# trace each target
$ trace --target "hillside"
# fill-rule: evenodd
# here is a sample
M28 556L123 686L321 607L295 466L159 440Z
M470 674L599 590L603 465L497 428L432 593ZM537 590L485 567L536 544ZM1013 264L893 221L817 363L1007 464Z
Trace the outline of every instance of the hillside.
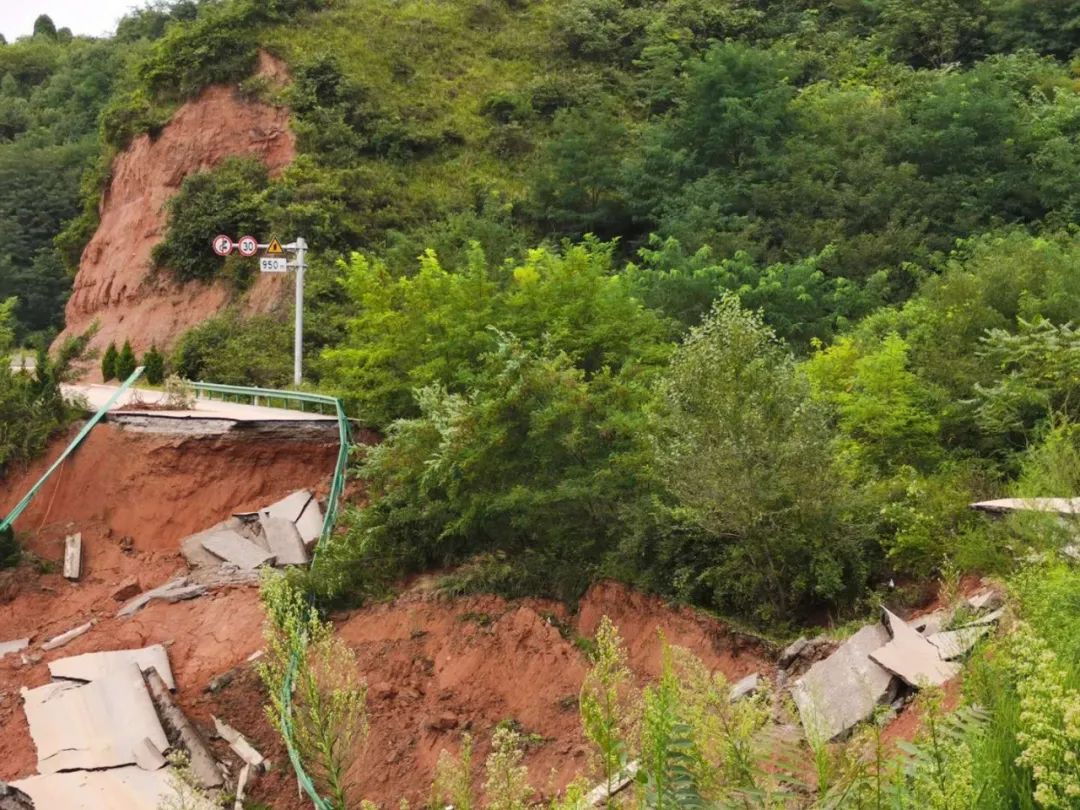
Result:
M320 790L351 807L344 775L385 759L388 782L364 785L365 795L425 801L432 776L454 806L474 806L483 767L499 773L486 804L518 810L559 795L555 807L582 808L573 773L595 785L640 762L633 800L648 809L763 804L781 807L1069 808L1080 786L1080 606L1075 497L1080 489L1080 195L1080 9L1070 0L344 0L182 0L133 11L109 40L73 38L44 18L34 36L0 46L0 298L0 357L21 343L42 348L34 373L0 368L0 471L34 459L75 416L60 385L76 377L122 377L149 354L158 375L279 388L292 383L291 280L260 277L254 260L212 254L213 234L305 237L312 248L305 309L305 386L334 397L373 444L351 448L347 503L311 565L263 582L270 637L293 663L262 671L271 695L292 694L285 672L301 659L298 716L335 740L319 707L329 688L345 729L359 735L365 713L391 720L360 680L365 671L408 686L398 696L420 729L386 752L402 728L377 729L377 747L351 757L313 744ZM668 648L640 692L614 630L582 618L599 583L719 615L714 635L753 633L778 669L758 700L734 706L727 681ZM480 701L493 659L516 639L529 650L507 707L535 719L519 693L550 677L532 659L551 653L580 676L579 705L553 727L560 752ZM877 684L852 721L815 727L799 684L812 666L840 702L864 696L830 675L845 660ZM930 737L895 758L882 745L888 715L918 693L908 731L926 718ZM482 682L443 688L460 648L442 642L459 623L477 624L466 653ZM439 638L372 633L381 615L403 634L417 587ZM527 754L559 772L552 791L527 789L520 766ZM494 760L470 762L464 713L477 711L477 746ZM0 564L19 563L19 537L0 535ZM443 596L499 616L486 618L439 608ZM1003 609L969 603L973 583L982 583ZM937 629L906 623L937 607Z

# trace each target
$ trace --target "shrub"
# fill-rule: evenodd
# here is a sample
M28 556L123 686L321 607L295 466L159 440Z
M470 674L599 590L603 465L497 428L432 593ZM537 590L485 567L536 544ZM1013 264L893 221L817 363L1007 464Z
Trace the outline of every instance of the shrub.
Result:
M119 354L116 346L115 341L111 341L102 357L101 370L104 383L117 378L116 366Z
M197 173L186 178L179 191L167 204L169 223L163 240L153 248L154 267L171 269L181 280L208 279L220 274L224 263L242 261L235 257L224 260L210 250L210 242L217 234L227 234L237 238L244 235L266 233L269 229L265 211L265 193L268 183L267 168L257 159L230 158L213 170ZM251 262L241 265L250 270ZM246 271L240 274L241 281L246 275Z
M116 359L114 367L117 379L122 382L127 380L134 372L137 366L136 357L129 341L125 341Z
M154 344L144 355L142 363L145 369L144 373L146 381L152 385L159 385L165 380L165 361L164 357Z
M530 570L541 591L573 599L585 589L596 566L615 545L638 506L652 491L643 413L649 394L628 372L602 371L590 377L574 365L566 353L528 349L513 337L496 334L496 349L483 359L468 394L452 394L434 385L418 391L419 417L392 423L385 441L369 451L359 473L369 484L371 505L356 514L347 536L335 539L320 555L313 572L321 580L323 597L351 600L363 598L403 573L463 561L479 551L504 551Z
M267 657L258 670L271 698L266 714L282 735L290 735L320 794L328 796L337 808L352 807L355 799L353 788L347 779L347 772L368 734L366 703L367 686L361 678L355 654L306 603L302 594L281 574L269 573L263 580L262 597L269 621L266 628ZM291 677L293 690L284 688Z
M861 527L850 516L856 499L835 466L831 452L832 438L823 411L812 402L809 385L785 348L757 314L745 311L730 293L719 300L704 324L695 328L675 354L661 388L663 410L656 422L656 446L664 479L690 521L705 533L661 550L652 563L690 592L704 588L711 602L724 610L755 614L759 618L778 621L811 604L836 604L859 594L870 570Z
M191 380L205 380L223 384L249 385L274 388L288 385L292 378L292 325L289 319L272 315L259 315L245 320L234 310L227 310L184 333L174 350L171 366L181 377Z

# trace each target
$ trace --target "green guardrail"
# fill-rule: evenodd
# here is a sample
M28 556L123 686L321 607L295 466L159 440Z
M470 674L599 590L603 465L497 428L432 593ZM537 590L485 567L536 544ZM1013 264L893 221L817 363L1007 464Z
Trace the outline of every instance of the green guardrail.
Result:
M90 432L101 420L126 391L130 389L143 373L144 367L139 366L118 389L102 408L97 411L86 423L60 456L48 469L4 519L0 524L0 531L7 531L28 506L44 485L55 472L77 448Z
M211 399L217 397L233 401L249 399L252 403L272 407L274 402L300 403L302 411L307 404L330 409L337 418L339 433L339 451L319 544L313 554L312 565L323 541L330 539L338 516L341 498L344 488L351 438L350 424L340 400L336 398L312 393L236 386L199 382L191 384L197 397ZM285 707L285 716L281 718L284 742L300 787L308 796L317 810L335 810L334 805L320 796L304 766L296 746L292 722L292 694L296 675L301 662L299 653L294 653L290 660L282 688L281 705Z

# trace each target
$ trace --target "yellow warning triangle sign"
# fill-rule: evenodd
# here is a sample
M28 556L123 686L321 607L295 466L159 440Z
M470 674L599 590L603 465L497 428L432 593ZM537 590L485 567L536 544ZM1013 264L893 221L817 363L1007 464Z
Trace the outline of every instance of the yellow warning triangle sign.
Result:
M270 242L266 250L266 255L282 255L284 252L280 243L276 237L273 237Z

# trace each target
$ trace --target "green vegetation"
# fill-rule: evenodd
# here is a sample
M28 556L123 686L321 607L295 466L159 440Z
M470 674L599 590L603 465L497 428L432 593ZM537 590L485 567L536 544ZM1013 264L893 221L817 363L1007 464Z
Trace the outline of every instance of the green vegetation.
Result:
M921 754L899 763L883 755L879 735L851 762L817 749L817 806L1063 807L1073 803L1076 683L1071 571L1053 564L1027 571L1032 554L1051 559L1070 538L1061 526L1027 518L988 525L967 504L997 494L1075 496L1080 482L1077 189L1080 143L1077 4L1043 0L872 0L842 3L661 0L471 0L454 4L406 0L207 0L153 6L126 17L112 41L77 39L43 22L34 36L0 47L0 244L0 296L19 295L10 342L42 337L57 326L69 269L94 229L97 202L115 152L144 132L154 136L178 106L212 82L237 82L244 97L288 106L300 154L278 177L251 160L231 160L185 179L154 257L157 270L187 282L226 278L240 295L250 281L251 263L212 258L206 242L216 231L302 234L316 248L309 277L307 361L313 383L342 397L355 417L385 438L356 457L370 503L352 510L302 582L326 607L385 595L407 573L453 566L443 588L576 598L595 577L610 576L783 633L817 616L842 621L866 611L889 581L921 585L945 574L974 571L1014 578L1025 630L978 665L973 706L951 719L933 717ZM671 652L662 678L628 710L641 734L628 740L617 667L598 670L582 705L605 781L632 755L643 760L640 794L648 807L732 804L791 794L784 776L761 772L747 746L757 715L725 704L724 689ZM272 386L289 383L291 327L286 311L246 318L240 301L169 347L169 365L185 377ZM489 769L489 803L518 808L526 796L514 739L503 733ZM327 790L343 797L339 753L322 731L309 738ZM17 410L42 393L31 379L8 374L0 398ZM286 63L293 80L283 88L252 75L261 49ZM477 805L451 757L438 790L444 800ZM136 362L127 345L112 365L118 378ZM19 428L7 445L39 435Z
M0 476L11 463L30 460L42 451L53 434L67 425L75 414L61 395L60 384L68 379L74 363L79 359L89 337L85 336L67 342L52 360L39 352L36 368L31 372L12 369L11 352L15 331L15 298L0 303Z
M154 385L160 385L164 382L165 376L165 360L164 356L157 348L155 343L144 355L142 361L145 370L144 375L147 383Z
M115 364L115 371L117 379L121 381L127 380L134 372L137 366L137 361L133 350L129 340L125 341L117 356Z
M114 340L108 346L102 357L101 366L102 377L104 382L108 382L117 378L116 366L119 354Z

